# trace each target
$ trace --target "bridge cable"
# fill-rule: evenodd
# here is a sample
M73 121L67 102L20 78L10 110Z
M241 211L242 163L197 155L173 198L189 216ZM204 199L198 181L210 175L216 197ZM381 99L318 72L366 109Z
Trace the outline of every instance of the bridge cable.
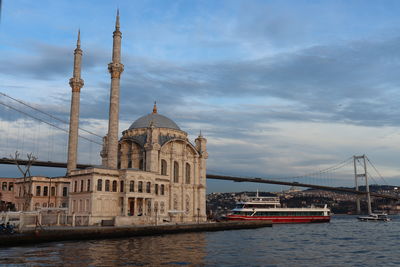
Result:
M50 117L63 123L68 124L69 124L69 122L54 116L47 112L43 111L28 104L22 101L12 97L8 95L1 92L0 91L0 95L2 95L15 101L25 106L37 111ZM79 127L79 129L89 134L96 136L100 138L104 138L103 137L97 134L83 128Z
M338 163L332 166L325 169L323 169L317 172L314 172L306 174L299 176L294 176L278 178L267 178L269 179L280 180L284 180L302 178L307 178L307 177L312 179L312 176L317 176L315 175L326 173L330 171L334 171L344 167L345 166L352 162L353 158L353 155L345 160ZM237 177L247 178L251 178L255 176L246 176L242 175L240 176L234 175ZM219 171L215 171L215 173L219 173L223 175L229 176L233 176Z
M388 185L388 183L386 181L374 165L367 156L366 159L367 157L367 160L373 168L375 171L384 182Z
M368 178L370 178L375 184L379 184L378 183L375 179L373 175L369 172L367 171ZM358 159L357 158L357 162L358 162L360 167L364 167L363 163ZM369 185L370 187L370 184Z
M304 178L317 175L319 174L326 173L330 171L334 171L342 168L348 164L349 164L350 160L354 159L352 158L354 157L350 157L345 160L334 165L325 169L323 169L319 171L306 174L298 176L284 177L280 178L276 178L274 179L280 180L287 179L291 179Z
M9 105L4 103L5 102L0 101L0 104L5 106L16 111L34 119L49 125L56 128L60 130L68 133L68 130L66 130L52 123L46 121L42 119L36 117L26 112L20 110ZM79 137L84 139L90 142L100 145L102 145L103 144L96 141L92 140L81 135L79 135Z

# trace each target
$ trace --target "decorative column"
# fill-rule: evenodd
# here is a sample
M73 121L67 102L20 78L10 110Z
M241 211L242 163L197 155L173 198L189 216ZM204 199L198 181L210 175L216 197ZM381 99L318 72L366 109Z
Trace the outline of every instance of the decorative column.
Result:
M119 108L120 86L120 76L124 69L124 65L120 62L121 60L121 45L122 33L120 32L119 13L118 9L116 20L115 30L113 34L113 45L112 62L108 65L108 69L111 75L110 99L109 116L107 154L107 167L117 169L118 153L118 141L119 119Z
M68 176L72 170L76 169L77 163L78 132L79 122L80 95L80 91L84 84L84 82L81 78L81 71L82 51L80 48L80 31L78 31L77 46L74 52L74 61L73 76L70 80L69 83L72 89L71 108L70 113L69 136L68 148L67 171Z

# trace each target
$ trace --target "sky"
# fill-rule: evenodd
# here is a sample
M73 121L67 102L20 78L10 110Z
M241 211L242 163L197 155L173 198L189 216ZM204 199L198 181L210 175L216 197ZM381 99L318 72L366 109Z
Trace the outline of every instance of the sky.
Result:
M136 119L152 111L153 102L157 100L158 112L174 120L193 140L201 130L208 141L208 172L215 174L273 178L297 176L327 168L354 155L366 154L388 183L395 185L400 183L399 157L400 153L400 74L400 1L309 1L301 0L283 1L228 0L210 1L175 1L37 0L3 0L0 27L0 92L24 101L68 121L71 89L67 83L72 74L73 53L79 28L81 32L81 47L83 51L82 77L86 83L81 92L81 126L102 136L107 132L108 103L110 80L107 65L111 60L112 38L115 22L116 8L120 10L122 41L122 63L126 66L121 78L120 130L125 130ZM273 186L209 181L207 191L276 190ZM354 181L350 167L330 180L333 185L351 186ZM3 132L23 127L18 117L1 113ZM98 159L100 147L80 146L80 160L87 159L88 155ZM11 175L15 168L0 166L1 176ZM53 136L52 143L65 143L65 136ZM36 174L54 174L54 170L35 169ZM7 156L10 152L3 148L0 156ZM65 155L65 151L61 148L58 153Z

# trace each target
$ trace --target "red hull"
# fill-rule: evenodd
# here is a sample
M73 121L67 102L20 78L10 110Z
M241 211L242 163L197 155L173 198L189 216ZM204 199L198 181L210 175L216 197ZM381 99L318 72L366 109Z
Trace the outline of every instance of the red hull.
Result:
M272 221L273 224L277 224L298 223L317 223L330 222L330 216L248 216L232 215L228 215L227 218L229 220L250 220L254 221L261 220L265 220Z

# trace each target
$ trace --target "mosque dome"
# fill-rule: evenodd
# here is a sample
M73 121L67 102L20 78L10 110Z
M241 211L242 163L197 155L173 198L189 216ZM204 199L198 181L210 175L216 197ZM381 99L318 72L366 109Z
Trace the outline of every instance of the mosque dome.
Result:
M159 114L157 112L157 108L155 103L154 105L153 112L144 116L141 117L132 123L128 130L140 128L145 128L149 127L151 123L152 123L154 127L159 128L168 128L178 130L180 130L179 126L173 121L167 117Z

